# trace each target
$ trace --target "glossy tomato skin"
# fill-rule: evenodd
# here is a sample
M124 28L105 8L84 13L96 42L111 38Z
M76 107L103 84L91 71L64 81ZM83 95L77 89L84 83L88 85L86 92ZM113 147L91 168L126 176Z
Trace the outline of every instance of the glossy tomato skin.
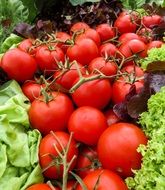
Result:
M88 38L94 41L98 47L100 46L101 42L100 37L98 33L95 29L89 28L87 29L82 33L79 35L78 35L76 39Z
M94 72L99 73L95 70L97 70L101 71L104 75L111 76L116 75L118 68L115 62L108 60L104 59L106 58L100 57L96 57L98 58L93 59L90 63L88 67L89 72L92 73Z
M83 180L83 181L87 187L88 190L92 190L95 189L97 183L97 189L102 190L128 190L127 186L126 185L120 176L119 176L115 173L109 170L103 169L99 169L97 170L92 172L86 176ZM79 184L78 187L77 186L76 190L82 190L82 188Z
M58 41L57 46L62 49L64 53L66 53L68 46L66 43L66 41L70 40L71 38L71 37L68 33L64 32L57 32L55 35L57 40L58 40L63 42L59 42Z
M96 30L100 36L100 38L102 42L113 38L116 36L116 32L115 29L108 24L106 23L102 23L104 24L99 24L96 28Z
M128 14L123 14L119 16L114 23L114 28L115 26L117 30L120 34L132 32L134 33L136 31L137 27L137 25L135 21L133 20L132 15Z
M29 39L26 39L21 42L20 43L18 46L19 49L32 55L35 55L36 51L36 49L33 45L33 40L28 38Z
M161 16L159 15L153 15L149 16L143 16L142 20L142 24L146 27L149 28L153 28L153 27L158 25L161 24L161 23L163 20Z
M96 147L84 146L85 147L80 147L79 156L78 154L77 162L75 168L76 172L82 179L86 176L91 172L99 168L101 168L101 165L98 159L98 157Z
M106 44L102 44L99 48L99 52L100 56L105 57L116 57L118 50L118 49L114 44L110 43L104 43Z
M78 22L74 24L73 24L71 28L70 29L70 34L72 34L81 30L85 30L89 28L90 28L89 25L84 22Z
M141 165L141 161L142 157L140 153L137 152L137 149L140 144L147 144L147 138L144 133L140 128L133 124L129 123L124 123L120 122L112 125L106 129L100 137L98 143L98 155L99 159L103 166L103 168L111 170L117 173L121 176L125 178L133 175L132 169L140 169Z
M38 64L41 71L43 72L48 71L46 72L51 72L58 68L57 63L61 61L62 62L64 62L64 56L65 58L63 51L58 47L52 47L54 46L50 47L53 49L51 49L45 45L42 46L37 50L35 58Z
M15 48L7 51L3 56L1 61L1 65L2 69L6 72L9 78L9 79L13 79L21 83L25 82L24 81L32 79L34 75L37 70L37 64L34 58L27 53L17 48Z
M75 80L79 78L78 70L77 69L77 65L79 68L81 73L84 74L86 73L86 69L80 64L78 62L76 67L76 64L72 64L69 69L68 71L67 71L63 74L62 74L64 70L59 70L54 73L53 77L56 78L57 78L56 83L60 85L64 88L68 90L72 87L75 81ZM57 77L60 76L62 77Z
M63 93L57 92L52 92L53 100L47 103L43 101L43 96L40 96L39 99L35 99L32 103L28 113L29 115L30 122L32 126L32 128L34 128L38 129L41 133L45 135L49 133L51 131L59 131L66 130L67 126L67 121L68 123L69 118L73 111L74 110L72 102L68 96Z
M90 81L84 83L79 87L72 93L72 98L74 102L78 107L85 106L91 106L99 109L103 109L109 102L111 100L112 92L112 88L109 80L105 79L98 79ZM91 76L93 76L92 74Z
M98 56L98 48L96 44L93 40L86 38L81 38L83 39L76 40L75 44L71 46L67 49L67 53L66 54L69 58L70 61L74 61L75 60L79 63L83 65L88 65L90 62L92 60Z
M147 44L148 43L152 41L154 37L153 35L153 31L149 28L140 28L142 29L138 30L137 34L139 35L141 41L142 41Z
M73 136L76 140L85 144L93 146L96 145L98 140L100 136L107 127L108 126L105 117L101 111L95 108L87 106L83 106L75 110L70 117L68 124L68 128L69 132L73 132Z
M25 95L30 101L31 102L32 102L41 95L41 88L45 86L44 85L39 84L34 81L28 81L24 83L21 87L22 90Z
M72 180L68 180L67 185L67 190L75 190L76 187L78 183L76 182L78 181Z
M139 41L140 37L135 33L127 32L129 33L124 33L121 35L120 36L118 40L120 44L126 43L126 42L134 39L138 39Z
M108 126L109 126L120 121L120 120L117 116L113 111L113 109L109 109L105 111L104 114L107 120Z
M39 148L39 162L42 169L46 168L47 167L52 163L53 159L51 155L57 159L60 159L59 155L57 151L54 146L56 146L58 150L62 153L62 146L61 148L60 143L62 144L64 148L66 148L70 137L68 133L60 131L56 131L58 132L52 132L44 137L43 138L40 143ZM49 178L52 179L57 179L61 177L62 177L63 171L63 165L55 162L55 159L54 161L54 165L45 170L43 174L44 174L44 176ZM75 141L72 139L70 144L67 156L67 161L70 162L73 157L78 155L78 149ZM76 163L76 158L71 165L70 169L71 171L74 167Z
M151 42L147 44L147 51L153 48L160 48L164 43L163 42L158 40L153 40L155 41L151 41Z
M41 184L35 184L27 188L26 190L52 190L52 189L49 185L44 183L39 183ZM56 187L55 186L53 190L58 190L60 189Z
M143 77L144 76L144 72L139 66L133 65L127 65L129 66L125 66L121 69L121 73L122 71L123 73L126 72L130 74L133 74L134 73L135 78L138 77ZM142 82L142 79L141 80Z

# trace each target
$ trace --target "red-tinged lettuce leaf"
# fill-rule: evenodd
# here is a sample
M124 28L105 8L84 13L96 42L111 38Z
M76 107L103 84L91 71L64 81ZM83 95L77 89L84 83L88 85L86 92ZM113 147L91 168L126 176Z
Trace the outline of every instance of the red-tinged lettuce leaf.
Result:
M160 91L161 87L165 86L165 73L163 72L158 72L154 73L149 73L145 74L144 82L144 86L139 94L137 94L135 90L135 86L133 85L126 97L125 101L119 104L114 105L113 110L115 113L121 120L126 121L137 119L141 113L147 110L147 104L148 100L151 96L152 95Z

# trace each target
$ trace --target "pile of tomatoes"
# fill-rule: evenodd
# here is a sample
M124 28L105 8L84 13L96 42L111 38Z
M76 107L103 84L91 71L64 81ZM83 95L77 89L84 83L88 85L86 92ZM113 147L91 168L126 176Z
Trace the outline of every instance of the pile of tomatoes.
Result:
M139 59L147 57L147 52L152 48L161 46L163 42L155 39L151 29L156 25L161 24L162 19L159 15L145 16L140 16L135 12L130 12L123 11L112 25L105 23L99 25L95 28L91 28L86 23L80 22L74 24L68 33L60 31L55 32L51 34L45 34L45 38L41 40L37 39L25 39L15 48L8 50L3 56L1 62L1 67L7 74L9 79L13 79L20 83L23 92L29 99L31 103L30 108L28 113L31 127L39 130L43 137L39 146L39 162L45 178L45 184L36 184L28 188L28 190L44 189L45 190L56 189L69 190L74 189L78 190L85 189L84 184L88 190L98 189L125 190L128 188L124 182L125 177L133 176L133 169L140 169L142 156L137 151L139 144L147 144L147 138L143 131L136 124L123 122L113 111L113 105L123 102L133 84L136 88L136 93L139 93L144 84L144 72L137 64ZM53 180L52 184L46 184L46 181ZM55 181L62 185L57 186Z

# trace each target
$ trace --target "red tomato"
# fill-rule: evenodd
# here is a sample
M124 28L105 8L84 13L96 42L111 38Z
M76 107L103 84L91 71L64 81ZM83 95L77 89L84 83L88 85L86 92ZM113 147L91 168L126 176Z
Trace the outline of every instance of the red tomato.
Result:
M147 43L153 40L153 36L154 38L152 30L149 28L140 28L142 29L138 30L137 34L139 35L141 41L144 41L142 42Z
M131 77L135 77L135 79L139 77L143 77L144 76L144 72L139 66L133 65L127 65L129 66L124 66L121 71L122 72L126 72L130 74L131 74L135 75ZM142 80L143 79L139 80L142 81Z
M128 41L120 46L119 49L119 50L123 55L126 58L128 58L134 55L135 54L136 54L141 57L143 58L147 56L147 47L144 42L141 42L143 41L137 39L133 39L133 40Z
M86 29L83 33L82 33L76 37L77 41L78 39L87 38L88 38L92 40L96 43L97 46L100 46L101 42L100 37L97 31L91 28Z
M91 106L99 109L103 109L109 102L111 99L112 89L109 80L105 79L99 79L90 81L84 83L79 87L72 93L72 98L74 102L78 107L83 106ZM95 76L93 75L89 75L88 77Z
M18 46L19 49L32 55L35 55L36 51L36 49L33 45L33 40L28 38L29 39L26 39L21 42L20 43Z
M104 113L105 116L107 120L108 126L109 126L120 121L120 120L117 116L113 111L113 109L108 109L110 110L106 110Z
M60 70L54 73L53 77L56 78L57 76L57 80L55 82L62 86L64 88L68 90L73 86L75 80L79 78L79 73L78 75L77 67L78 66L82 74L85 74L86 70L82 65L77 63L77 65L76 67L76 64L72 64L70 68L65 73L65 69Z
M108 126L104 114L99 110L95 108L87 106L83 106L75 110L72 114L69 120L68 124L68 128L69 132L73 132L73 137L78 141L88 145L96 145L98 140L100 136L107 127Z
M137 148L138 148L140 144L147 144L147 138L142 130L135 125L130 123L116 123L107 128L100 137L98 143L98 155L99 159L103 166L103 168L111 170L118 173L121 176L125 178L133 175L132 169L140 169L142 156L141 154L137 152Z
M120 36L118 40L120 44L121 43L122 44L134 39L138 39L139 40L140 39L138 35L134 33L128 32L129 33L124 33Z
M89 28L90 28L86 23L82 22L78 22L74 24L73 25L70 30L70 34L72 34L81 30L85 30Z
M100 38L102 42L105 41L109 40L115 37L116 36L116 32L115 29L108 24L106 23L105 23L98 25L96 28L96 30L100 36Z
M28 80L32 79L34 75L37 70L37 64L34 58L27 53L17 48L15 48L7 51L3 56L1 62L1 66L3 70L7 73L8 77L22 83L23 82L27 80Z
M34 128L38 129L41 133L45 135L49 133L51 131L58 131L65 130L67 126L67 123L71 114L72 114L74 108L72 102L67 95L64 94L59 92L52 92L52 97L53 99L47 103L44 101L44 97L42 96L38 97L40 98L33 101L29 110L29 117L32 128Z
M164 43L162 41L156 40L155 41L151 41L151 42L147 44L147 51L153 48L160 48Z
M77 185L77 181L71 180L70 179L67 183L67 190L75 190L75 189Z
M76 40L75 44L71 46L67 49L67 51L66 55L69 57L70 61L74 61L75 60L81 64L84 65L88 65L90 62L92 60L98 56L98 48L96 44L93 40L86 38L81 38L83 39Z
M120 176L119 176L115 173L109 170L102 169L104 170L99 169L97 170L96 170L87 175L83 180L83 181L87 187L88 190L92 190L96 189L101 190L128 190L127 186L126 185ZM78 190L82 190L82 188L80 185L75 189Z
M41 95L41 88L45 86L37 83L35 82L37 81L25 81L25 82L22 86L22 88L21 86L23 92L25 95L30 101L31 102L32 102Z
M94 73L92 72L99 73L96 70L96 69L100 71L105 75L109 76L116 75L118 69L117 64L113 61L107 59L107 61L105 58L101 57L96 57L98 58L93 59L90 63L88 67L88 69L90 73Z
M142 19L142 23L145 27L149 28L153 28L155 26L160 25L163 20L163 18L159 15L150 15L152 16L148 15L150 16L143 16Z
M71 36L65 32L57 32L56 35L56 40L58 40L62 42L57 42L57 46L63 50L63 52L67 53L66 52L68 47L69 46L65 43L66 41L71 39Z
M116 27L116 28L120 34L133 32L133 33L135 32L137 28L137 24L136 22L137 18L130 14L123 14L119 16L114 23L114 27Z
M35 184L27 188L26 190L59 190L59 188L55 187L52 189L49 185L44 183L39 183L41 184Z
M118 49L114 44L110 43L106 43L102 45L101 45L99 49L99 52L100 56L107 57L116 57Z
M65 57L63 52L60 48L56 47L49 47L45 45L42 46L37 50L35 58L38 64L41 71L44 72L46 71L51 72L58 68L57 63L60 62L64 62Z
M82 178L83 178L91 172L99 168L101 168L101 165L98 159L96 148L97 147L93 147L85 146L84 147L80 148L80 152L77 159L77 163L75 167L76 173Z
M59 131L58 132L54 132L45 136L41 141L39 147L39 159L40 165L42 169L45 169L44 173L43 173L45 177L47 177L51 179L57 179L61 177L62 177L63 171L63 162L60 157L57 150L55 149L57 148L62 155L63 153L62 145L63 146L65 150L69 142L69 134ZM70 162L73 157L78 155L78 149L76 145L76 142L72 139L70 144L67 156L67 162ZM71 165L70 168L71 171L73 169L76 163L76 158ZM62 146L60 144L61 142ZM53 165L53 166L51 165L52 163Z

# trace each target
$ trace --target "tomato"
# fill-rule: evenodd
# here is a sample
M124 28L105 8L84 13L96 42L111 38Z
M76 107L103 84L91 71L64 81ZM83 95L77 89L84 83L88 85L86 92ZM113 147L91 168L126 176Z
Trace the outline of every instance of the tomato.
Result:
M36 49L33 45L33 40L28 38L29 39L24 39L23 42L22 40L18 46L19 49L32 55L35 55L36 51Z
M1 65L2 69L6 72L9 78L9 79L13 79L17 81L22 83L23 82L27 80L28 80L32 79L34 75L37 70L37 64L34 58L27 53L17 48L15 48L7 51L3 56L1 61Z
M158 40L153 40L155 41L151 41L151 42L147 44L147 51L153 48L160 48L164 43L163 42Z
M133 124L129 123L121 123L123 122L119 123L113 124L104 131L100 137L98 143L98 155L99 159L103 166L103 168L108 169L117 173L121 176L125 178L133 175L132 169L140 169L142 156L141 154L137 152L137 148L138 148L140 144L142 144L146 145L147 143L147 138L143 131L140 128Z
M84 65L88 65L90 62L92 60L98 56L98 48L96 44L93 40L86 38L81 38L83 39L76 40L75 44L71 46L67 49L67 51L66 55L69 57L70 61L74 61L75 60L81 64Z
M120 34L132 32L134 33L136 31L137 27L136 19L133 15L129 14L123 14L119 16L114 23L114 26Z
M154 14L156 15L143 16L142 19L142 25L143 25L148 28L153 28L155 26L160 25L163 20L163 18L159 15Z
M45 136L41 141L39 147L39 162L42 169L46 169L45 170L43 173L45 177L52 179L57 179L63 176L63 162L57 150L57 148L62 155L63 153L62 145L65 150L69 142L69 134L64 132L59 131L57 132L53 132ZM70 162L73 157L78 155L78 149L75 141L73 140L75 139L71 139L70 145L68 151L67 158L67 162ZM71 165L69 169L72 170L74 167L76 163L76 158ZM56 145L56 149L55 147Z
M42 183L38 184L35 184L27 188L26 190L58 190L60 189L55 187L52 189L48 184Z
M141 41L144 41L142 42L147 43L153 40L154 37L153 34L152 30L149 28L140 28L142 29L138 30L137 34L139 35Z
M38 129L41 133L45 135L49 133L51 131L58 131L65 130L67 127L67 123L71 114L72 114L74 108L72 102L68 96L62 93L58 92L52 92L52 100L50 100L47 104L44 100L44 96L41 96L33 101L29 110L29 117L32 128L34 128Z
M95 108L87 106L83 106L83 107L78 108L74 111L70 117L68 124L68 128L69 132L73 132L73 137L78 141L88 145L96 145L98 140L100 136L107 127L108 127L105 116L104 115L101 111Z
M129 58L134 55L137 54L135 55L139 55L138 56L143 58L147 56L147 47L145 43L140 40L136 39L134 39L129 41L128 41L120 46L119 49L119 50L123 55L125 58Z
M25 81L25 82L21 87L22 90L25 95L30 101L31 102L32 102L41 95L41 90L43 86L44 88L44 85L39 84L35 81L31 80L33 81Z
M67 190L75 190L75 189L77 185L77 181L73 180L68 180L67 185Z
M108 24L106 23L105 23L98 25L96 28L96 30L100 36L100 38L102 42L105 41L109 40L115 37L116 36L116 32L115 29Z
M86 23L82 22L78 22L74 24L73 24L70 30L70 34L72 34L76 32L78 32L82 30L86 30L86 29L90 28Z
M118 49L114 44L110 43L104 43L106 44L102 44L99 48L99 52L100 56L107 57L111 57L109 58L113 57L116 57L118 50Z
M58 40L62 42L57 42L57 46L62 49L64 53L66 53L68 46L66 43L67 41L71 39L71 36L65 32L58 32L54 35L56 36L56 40Z
M139 78L144 76L144 72L139 66L133 65L127 65L129 66L124 66L121 71L122 72L126 72L130 74L133 74L135 78L135 79L139 77ZM142 81L142 80L143 79L139 80Z
M60 85L64 88L68 90L73 86L75 80L79 78L79 75L77 70L77 66L78 66L80 70L81 73L84 74L85 74L86 70L81 64L77 63L77 65L76 67L76 64L72 64L68 70L65 70L65 68L61 70L56 71L53 76L54 78L58 78L57 79L55 82Z
M51 72L58 68L58 67L57 63L60 62L64 62L65 57L63 52L59 47L55 47L53 46L49 47L45 45L42 46L37 50L35 58L38 64L41 71L43 72L48 71L46 72Z
M109 126L120 121L120 120L117 116L113 111L113 109L109 109L105 111L104 114L107 120L108 126Z
M77 163L75 167L75 170L78 175L82 178L83 178L91 172L99 168L101 168L101 165L98 159L96 148L97 147L93 147L86 146L82 147L80 147L80 151L78 152L80 152L77 159Z
M95 80L89 81L84 83L74 91L71 95L74 102L78 107L83 106L91 106L100 109L102 109L110 102L111 98L112 90L111 85L109 80L105 79L97 79ZM87 77L91 77L95 75L93 75L85 76Z
M101 190L128 190L128 189L126 185L122 179L115 173L109 170L103 169L99 169L97 170L96 170L87 175L83 180L83 181L87 187L88 190L92 190L96 189ZM78 190L82 190L82 188L80 185L75 189Z
M89 72L91 73L96 72L94 73L99 73L95 70L97 70L101 71L104 75L111 76L115 75L117 72L118 68L116 63L115 62L108 59L106 61L106 59L102 57L98 57L94 59L90 62L90 63L88 67Z
M83 33L82 33L77 36L76 39L88 38L92 40L96 43L97 46L100 46L101 42L100 37L97 31L91 28L86 29Z
M120 36L118 40L120 44L120 45L134 39L138 39L139 41L140 38L137 34L129 32L128 33L124 33Z

